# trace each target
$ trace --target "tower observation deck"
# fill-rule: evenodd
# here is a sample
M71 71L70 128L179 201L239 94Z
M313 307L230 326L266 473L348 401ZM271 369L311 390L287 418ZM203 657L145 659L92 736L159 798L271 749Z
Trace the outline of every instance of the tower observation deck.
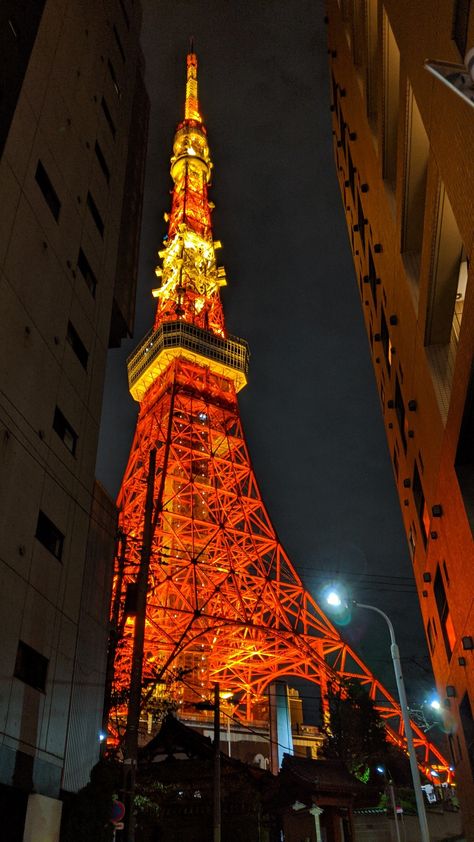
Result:
M233 697L232 715L247 723L261 719L266 707L268 686L277 679L292 676L318 684L324 699L328 683L354 678L366 687L385 723L389 740L403 747L405 739L401 713L397 702L349 647L305 587L282 546L263 503L245 441L236 395L247 383L249 350L245 341L227 334L220 294L227 276L215 257L221 243L213 239L208 191L212 169L208 140L199 105L196 54L187 55L187 75L184 120L176 127L171 164L173 188L167 235L159 256L156 318L152 329L128 360L129 390L140 406L136 430L118 499L122 540L116 559L112 620L119 633L114 655L114 678L110 724L118 737L124 724L135 631L137 578L147 555L145 623L143 644L141 705L144 718L151 717L163 698L172 698L181 711L208 697L215 682ZM415 745L423 768L448 768L441 754L414 724Z

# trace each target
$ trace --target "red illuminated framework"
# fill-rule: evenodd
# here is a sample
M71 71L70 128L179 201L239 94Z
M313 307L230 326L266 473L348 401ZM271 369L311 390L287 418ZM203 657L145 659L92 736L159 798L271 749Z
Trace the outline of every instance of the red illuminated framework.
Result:
M237 392L246 384L248 357L246 342L226 334L219 291L226 274L216 263L217 242L213 242L207 191L212 166L198 102L196 56L189 54L185 118L176 131L171 168L174 187L168 234L160 255L163 265L156 271L163 283L153 294L159 299L155 325L128 361L130 393L141 403L138 422L118 501L124 545L116 558L115 611L122 634L115 657L115 707L110 718L115 728L123 721L123 698L129 681L134 630L133 593L141 556L147 491L153 479L152 539L147 597L143 673L143 704L149 706L162 693L171 694L183 708L209 696L214 682L234 695L234 715L250 723L261 716L269 684L279 678L294 676L320 685L323 698L327 684L348 678L360 680L376 704L392 742L404 745L403 722L398 704L345 642L304 586L281 545L261 499L245 441L237 403ZM448 770L447 762L416 725L412 726L421 767ZM150 453L156 453L154 478L149 477Z

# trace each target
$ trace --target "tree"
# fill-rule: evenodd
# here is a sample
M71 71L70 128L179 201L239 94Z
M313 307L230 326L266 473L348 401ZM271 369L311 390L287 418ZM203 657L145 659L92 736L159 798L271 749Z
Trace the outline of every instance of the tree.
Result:
M113 830L111 820L113 799L118 790L120 779L120 766L114 761L102 759L92 769L90 775L90 782L76 794L71 797L65 807L61 829L61 842L108 842L112 840Z
M322 715L322 730L325 736L324 754L328 757L333 757L342 760L350 771L362 781L367 782L370 775L371 766L382 761L388 750L385 734L385 727L371 700L363 687L357 681L349 680L341 683L329 685L327 695L329 717Z

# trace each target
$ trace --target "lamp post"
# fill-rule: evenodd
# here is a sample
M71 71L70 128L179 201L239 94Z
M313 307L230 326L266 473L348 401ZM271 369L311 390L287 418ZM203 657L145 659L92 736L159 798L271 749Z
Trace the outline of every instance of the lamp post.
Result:
M383 617L389 628L391 643L390 648L399 700L407 744L412 780L414 789L422 842L430 842L429 831L418 766L415 752L402 670L399 651L396 641L394 629L390 618L381 610L374 606L357 602L353 599L352 604L357 607L373 611ZM342 601L337 592L331 591L327 597L328 604L336 608L342 606Z
M378 766L377 771L384 776L384 781L386 784L389 791L391 804L394 817L395 827L397 842L401 842L401 837L396 803L394 783L389 770L382 766Z

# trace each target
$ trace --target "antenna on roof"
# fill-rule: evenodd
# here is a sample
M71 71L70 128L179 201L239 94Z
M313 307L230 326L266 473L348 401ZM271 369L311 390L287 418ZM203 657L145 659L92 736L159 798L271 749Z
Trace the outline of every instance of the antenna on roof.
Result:
M194 53L194 37L192 34L189 39L189 49L190 53Z

